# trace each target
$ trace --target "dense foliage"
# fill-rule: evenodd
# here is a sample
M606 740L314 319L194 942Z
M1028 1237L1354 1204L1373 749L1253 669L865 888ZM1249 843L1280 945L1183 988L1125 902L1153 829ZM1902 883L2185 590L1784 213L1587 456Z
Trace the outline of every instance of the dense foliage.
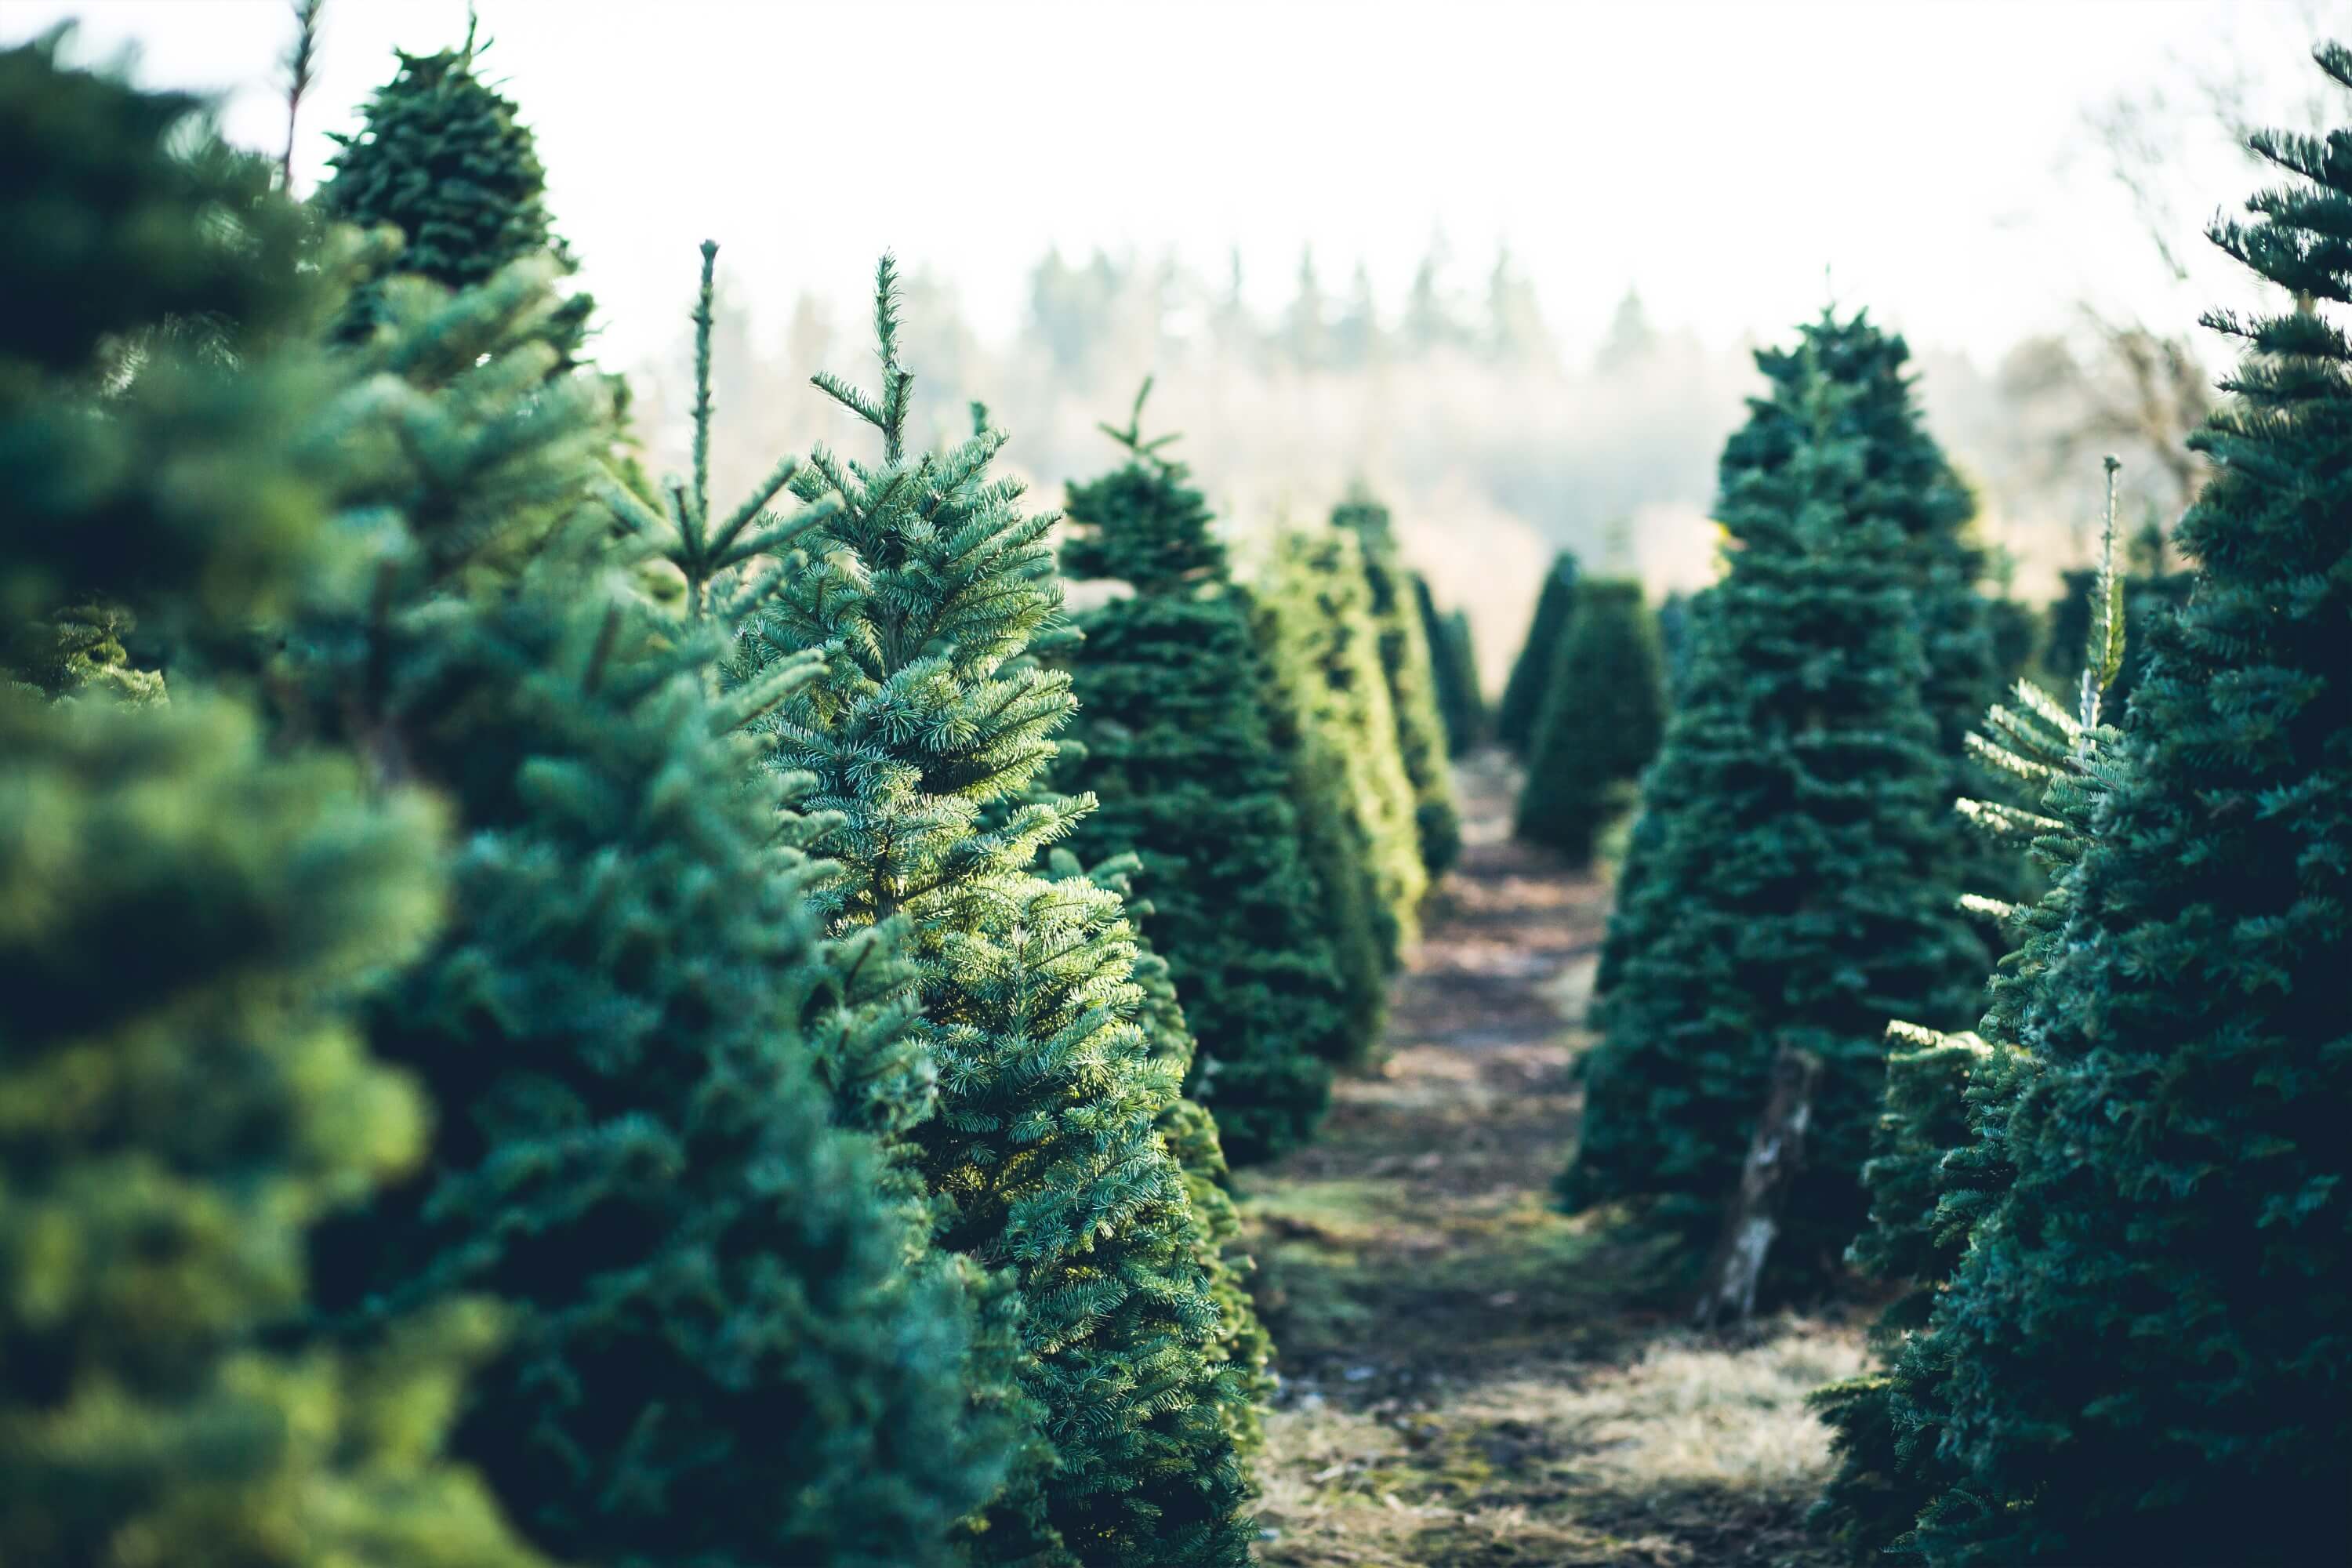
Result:
M845 868L817 905L841 929L900 919L911 931L912 987L939 1080L939 1111L905 1133L909 1154L935 1196L940 1242L989 1268L1012 1269L1024 1304L1023 1377L1051 1450L1028 1449L973 1546L985 1562L1237 1563L1247 1554L1246 1481L1229 1411L1249 1398L1248 1381L1223 1353L1200 1219L1158 1127L1179 1091L1183 1064L1155 1054L1139 1023L1134 938L1118 894L1077 877L1048 881L1033 869L1038 852L1093 804L1087 799L1017 801L1048 763L1074 704L1067 672L1044 670L1026 651L1063 614L1045 539L1055 517L1020 510L1021 486L988 471L1005 437L982 426L958 447L917 456L904 446L912 376L898 363L896 268L887 258L877 278L875 320L883 381L873 394L825 374L817 384L880 435L878 464L847 463L820 447L793 487L809 509L800 557L744 646L742 677L765 679L814 647L826 650L824 673L783 699L766 725L780 766L813 776L809 805L826 817L814 844Z
M1412 787L1395 742L1396 732L1360 546L1353 533L1328 529L1280 535L1255 612L1256 635L1267 656L1285 724L1277 738L1291 764L1292 788L1310 866L1322 888L1322 913L1342 975L1349 1019L1349 1060L1364 1060L1377 1048L1384 1016L1387 982L1416 937L1427 872L1419 852Z
M1198 1050L1188 1052L1187 1092L1213 1108L1226 1153L1240 1164L1271 1158L1309 1137L1329 1098L1330 1062L1349 1057L1347 1002L1269 714L1269 679L1204 500L1132 421L1120 436L1130 457L1118 469L1071 489L1062 567L1070 578L1121 581L1132 590L1078 616L1084 639L1068 661L1077 709L1055 783L1096 796L1098 809L1076 823L1068 846L1086 864L1132 852L1150 909L1140 923L1160 951Z
M481 51L470 28L462 47L421 56L398 50L396 75L366 103L358 132L332 135L341 147L315 199L321 211L338 221L366 228L388 226L398 230L402 242L391 269L458 289L485 282L508 265L525 257L551 256L568 272L572 266L566 245L555 235L545 196L546 178L530 130L520 121L516 104L481 77L477 68ZM565 300L544 325L548 338L568 358L581 347L593 303L583 293ZM362 331L382 320L382 291L363 287L353 300L348 325Z
M1562 1193L1572 1207L1633 1199L1697 1242L1731 1191L1779 1048L1801 1048L1821 1059L1805 1169L1799 1174L1767 1277L1783 1286L1822 1279L1862 1221L1861 1169L1883 1079L1883 1027L1891 1015L1945 1027L1960 1024L1987 960L1954 908L1944 786L1950 776L1920 697L1926 664L1904 575L1905 538L1883 512L1856 402L1866 395L1805 347L1794 378L1775 378L1755 417L1802 436L1758 462L1756 444L1735 437L1726 447L1718 515L1735 543L1725 578L1695 605L1688 669L1646 791L1610 937L1614 970L1595 1010L1602 1038L1587 1060L1586 1124Z
M1495 737L1499 743L1516 752L1524 752L1533 739L1548 684L1554 667L1559 641L1565 632L1573 609L1578 563L1572 553L1563 551L1557 556L1543 581L1527 637L1515 659L1495 714Z
M169 702L125 703L108 679L59 695L3 679L0 688L0 1560L47 1563L521 1568L531 1563L476 1479L441 1456L447 1408L497 1326L478 1300L425 1303L369 1354L343 1354L305 1326L307 1231L414 1163L427 1115L413 1086L366 1054L352 1014L371 985L429 939L441 913L441 816L413 789L367 786L354 763L323 747L270 736L252 691L184 670ZM95 601L142 616L189 654L231 644L252 618L347 584L354 540L331 525L312 442L347 385L298 339L309 292L294 265L295 216L266 192L267 174L213 142L192 100L58 67L53 41L0 53L0 217L11 237L0 272L0 605L15 647L37 647L59 608ZM236 337L234 368L207 335L180 330L198 319Z
M1434 690L1449 755L1460 756L1475 747L1486 738L1487 713L1466 615L1459 609L1441 615L1426 579L1416 572L1411 580L1424 635L1430 651Z
M2342 1370L2352 1362L2352 1256L2340 1112L2352 1097L2352 992L2343 982L2352 874L2352 689L2343 658L2352 612L2352 508L2340 456L2352 419L2352 342L2315 310L2209 320L2247 344L2226 405L2192 441L2214 460L2214 475L2177 535L2200 574L2187 605L2149 627L2150 652L2093 833L2072 873L2063 942L2033 981L2021 1013L2034 1071L2006 1110L2010 1185L1974 1227L1929 1328L1944 1360L1939 1452L1957 1477L1927 1507L1911 1544L1931 1563L2189 1563L2237 1559L2326 1560L2347 1549L2339 1459L2352 1441ZM2352 274L2336 238L2352 220L2351 131L2323 138L2260 132L2250 144L2288 177L2248 204L2255 220L2215 228L2221 247L2297 300L2352 303ZM2329 45L2317 57L2331 79L2352 87L2352 54Z
M1430 879L1440 877L1460 854L1460 826L1446 761L1448 747L1439 700L1433 655L1413 587L1413 575L1405 566L1388 508L1360 492L1334 510L1332 527L1352 532L1360 542L1370 594L1370 610L1378 633L1381 663L1387 681L1399 754L1413 794L1415 827L1420 854Z
M1574 865L1590 863L1600 831L1630 803L1633 788L1658 749L1664 722L1663 659L1654 618L1637 582L1588 578L1578 583L1569 628L1557 641L1554 668L1545 686L1543 710L1534 733L1514 826L1517 837L1560 849Z

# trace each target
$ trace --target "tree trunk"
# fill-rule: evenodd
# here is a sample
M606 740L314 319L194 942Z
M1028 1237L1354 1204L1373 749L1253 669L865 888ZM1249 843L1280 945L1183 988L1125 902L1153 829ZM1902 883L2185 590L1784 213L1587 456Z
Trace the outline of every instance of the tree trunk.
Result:
M1783 1046L1777 1054L1772 1066L1770 1088L1744 1162L1738 1186L1727 1204L1721 1233L1706 1272L1706 1286L1694 1314L1696 1325L1706 1329L1731 1319L1744 1324L1752 1317L1759 1279L1780 1226L1780 1210L1795 1174L1802 1163L1804 1138L1822 1064L1813 1054Z

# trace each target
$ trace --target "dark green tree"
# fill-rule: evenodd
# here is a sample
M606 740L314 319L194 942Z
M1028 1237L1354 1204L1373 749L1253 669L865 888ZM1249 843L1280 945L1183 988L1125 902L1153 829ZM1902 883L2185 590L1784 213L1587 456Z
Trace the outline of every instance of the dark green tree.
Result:
M1867 1562L1907 1539L1921 1512L1957 1479L1938 1443L1948 1423L1942 1385L1949 1371L1949 1343L1926 1329L1978 1222L1997 1208L2015 1174L2006 1145L2009 1111L2034 1071L2034 1057L2022 1044L2030 999L2063 945L2076 886L2067 876L2092 839L2118 734L2101 721L2105 697L2126 662L2119 584L2113 572L2114 463L2111 458L2105 559L2094 579L2096 611L2085 632L2085 669L2074 715L2028 681L2017 684L2015 707L1994 706L1976 738L1979 755L2027 787L2036 809L1969 799L1963 812L1994 841L2022 856L2042 873L2045 892L2029 906L1966 900L1998 918L2011 944L1988 985L1988 1009L1974 1032L1950 1035L1899 1022L1890 1026L1886 1090L1863 1175L1870 1198L1869 1222L1848 1256L1869 1275L1907 1287L1873 1328L1884 1369L1822 1390L1811 1401L1831 1428L1840 1467L1811 1520Z
M1901 567L1906 543L1884 515L1852 408L1860 390L1836 379L1809 348L1798 356L1803 374L1774 384L1776 426L1801 413L1808 437L1760 468L1738 437L1727 446L1717 513L1736 543L1726 577L1695 605L1688 676L1645 786L1644 816L1610 937L1615 972L1595 1011L1602 1038L1585 1063L1588 1100L1580 1144L1562 1192L1572 1207L1631 1199L1697 1245L1734 1185L1777 1050L1798 1047L1821 1059L1807 1151L1766 1276L1769 1290L1820 1283L1864 1218L1859 1174L1881 1094L1885 1021L1898 1016L1948 1028L1962 1023L1988 958L1954 908L1943 763L1920 696L1925 663Z
M2222 408L2192 440L2214 471L2177 536L2200 574L2188 605L2148 626L2150 648L2093 837L2075 868L2063 941L2025 1002L2023 1039L2038 1070L2009 1110L2005 1142L2015 1173L1997 1209L1980 1219L1933 1319L1949 1353L1948 1423L1939 1446L1960 1477L1925 1513L1914 1544L1931 1563L2326 1562L2352 1546L2339 1486L2352 1428L2342 1369L2352 1363L2352 1229L2342 1113L2352 1094L2352 997L2343 962L2352 940L2352 690L2344 658L2352 610L2352 502L2341 454L2352 424L2352 344L2329 315L2351 300L2352 130L2321 136L2258 132L2249 145L2286 176L2247 204L2254 220L2217 225L2216 243L2299 305L2257 318L2208 317L2247 348ZM2352 87L2352 52L2325 44L2315 57L2335 83Z
M1060 554L1068 577L1123 581L1134 590L1079 616L1085 639L1067 661L1078 708L1055 783L1095 795L1099 806L1075 825L1068 847L1087 864L1133 852L1151 908L1139 921L1161 952L1199 1051L1188 1053L1187 1092L1212 1108L1228 1155L1242 1164L1271 1158L1309 1137L1328 1101L1331 1061L1348 1057L1346 999L1266 710L1268 677L1207 507L1181 468L1139 435L1142 395L1127 429L1110 431L1129 451L1126 465L1069 491L1070 534Z
M1528 636L1514 662L1495 716L1496 741L1512 752L1523 753L1532 741L1540 716L1545 689L1553 667L1558 642L1565 631L1573 608L1578 563L1573 554L1562 550L1543 580Z
M306 1330L305 1231L415 1162L427 1113L414 1087L365 1053L351 1016L369 986L428 941L440 915L441 814L414 790L368 788L347 757L268 733L241 684L190 678L168 705L118 703L100 681L70 703L0 683L0 1556L10 1564L172 1563L195 1568L523 1568L538 1560L512 1538L477 1478L441 1457L447 1407L497 1330L480 1301L438 1301L366 1355L342 1355ZM216 642L341 576L354 541L330 521L307 441L315 400L335 389L331 367L282 338L307 295L291 245L299 216L268 192L268 171L213 141L195 100L58 67L56 37L0 54L0 613L11 631L91 595L195 645ZM235 324L247 351L233 367L173 326L203 318Z
M631 588L644 540L617 545L609 516L585 506L595 401L585 377L551 377L550 271L528 264L451 300L427 285L394 291L361 367L400 389L400 451L430 458L387 468L353 503L355 519L397 505L406 528L387 541L367 617L305 626L292 664L376 770L430 781L461 823L447 931L370 1013L370 1040L446 1106L421 1175L320 1230L314 1247L321 1307L352 1343L372 1344L388 1315L458 1292L490 1292L507 1308L510 1338L461 1406L457 1440L532 1539L566 1562L657 1565L944 1563L959 1521L992 1495L1019 1411L972 1407L967 1373L1010 1328L1011 1302L978 1287L962 1261L936 1257L873 1140L839 1129L820 1060L868 1060L881 1050L820 1051L816 1037L849 1026L903 1032L903 1012L861 1005L862 969L888 980L887 948L829 942L817 910L837 869L811 856L797 782L764 771L747 721L817 677L813 657L773 671L759 686L714 694L730 622L656 610ZM777 543L772 519L747 538ZM545 519L569 497L570 526Z
M395 76L369 99L359 132L333 136L341 147L314 200L329 217L366 229L388 225L400 230L403 245L388 271L422 277L458 290L486 282L511 262L526 257L551 255L567 274L573 265L565 243L554 234L545 197L546 179L531 131L519 120L517 105L478 72L488 40L478 45L471 23L463 46L422 56L398 51ZM575 292L551 313L544 330L567 363L583 347L593 301ZM381 295L373 288L358 291L347 321L363 332L383 320Z
M1413 794L1415 828L1420 855L1431 879L1439 877L1458 858L1461 844L1459 815L1454 800L1445 730L1440 714L1432 649L1424 632L1411 571L1405 566L1388 508L1360 490L1333 510L1332 526L1354 533L1360 545L1370 594L1370 612L1377 629L1381 667L1387 680L1400 756Z
M1238 1564L1252 1535L1230 1410L1248 1398L1247 1381L1223 1353L1201 1223L1158 1125L1181 1087L1179 1064L1155 1057L1139 1024L1132 932L1118 894L1078 879L1047 881L1032 870L1041 846L1065 834L1090 800L1018 802L1050 762L1073 706L1068 677L1029 658L1031 641L1062 624L1061 594L1046 542L1054 514L1024 514L1019 484L988 472L1005 437L986 428L948 450L911 455L904 444L912 375L898 363L896 267L887 257L877 275L876 323L883 381L874 395L825 374L816 384L881 435L878 464L847 463L820 447L793 489L813 509L801 556L742 653L744 676L824 648L824 673L782 702L771 726L778 765L814 777L809 805L827 821L815 844L845 871L820 904L839 931L902 917L911 928L918 999L939 1074L940 1112L906 1136L937 1201L941 1244L1019 1279L1031 1391L1053 1462L1024 1461L973 1544L984 1562Z
M1554 669L1546 684L1544 710L1536 730L1515 823L1516 837L1559 849L1577 866L1590 864L1599 832L1630 802L1639 777L1658 749L1664 721L1662 658L1654 620L1638 582L1586 578L1579 583L1568 630L1557 642Z
M1433 682L1449 756L1466 754L1486 738L1486 712L1466 616L1461 610L1440 614L1426 579L1417 573L1412 575L1413 593L1432 658Z
M1419 906L1426 889L1426 872L1418 852L1411 784L1399 754L1358 542L1352 533L1328 529L1281 534L1255 616L1260 646L1266 650L1285 723L1276 738L1292 768L1292 790L1311 868L1323 888L1322 912L1344 980L1349 1020L1349 1061L1362 1061L1377 1049L1382 1033L1387 982L1417 936Z

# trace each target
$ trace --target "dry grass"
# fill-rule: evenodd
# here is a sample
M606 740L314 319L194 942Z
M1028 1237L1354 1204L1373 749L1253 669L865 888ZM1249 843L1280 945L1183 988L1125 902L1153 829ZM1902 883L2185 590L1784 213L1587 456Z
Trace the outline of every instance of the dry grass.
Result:
M1577 1099L1569 1071L1582 1038L1562 1020L1580 1011L1607 898L1597 881L1566 876L1499 834L1508 780L1488 763L1464 770L1471 847L1395 1000L1394 1052L1381 1073L1345 1084L1325 1139L1247 1184L1262 1304L1283 1348L1284 1389L1260 1463L1269 1568L1569 1568L1822 1567L1836 1560L1801 1526L1827 1466L1826 1435L1802 1405L1807 1393L1863 1365L1861 1331L1844 1321L1786 1317L1732 1338L1685 1331L1664 1258L1593 1218L1570 1219L1549 1209L1546 1193L1571 1142Z

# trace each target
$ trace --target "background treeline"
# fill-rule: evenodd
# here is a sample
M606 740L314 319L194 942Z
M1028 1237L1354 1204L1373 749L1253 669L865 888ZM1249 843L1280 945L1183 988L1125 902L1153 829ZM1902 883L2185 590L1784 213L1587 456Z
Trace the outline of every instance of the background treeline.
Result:
M1335 1068L1366 1061L1426 890L1459 845L1444 759L1479 721L1459 644L1369 497L1284 540L1277 570L1239 584L1184 469L1132 419L1063 525L1000 468L1007 437L977 404L946 442L918 439L896 264L877 272L871 385L820 373L814 391L864 428L855 450L775 457L740 491L714 485L716 246L701 249L692 446L683 478L650 479L632 438L626 385L586 362L593 305L572 291L530 134L467 41L401 58L313 203L290 203L271 166L219 143L195 101L60 66L54 39L0 55L8 310L0 351L2 696L0 963L13 1003L0 1033L0 1266L9 1350L0 1390L0 1556L12 1563L1112 1564L1244 1563L1270 1345L1249 1300L1228 1162L1268 1158L1313 1134ZM1074 616L1064 575L1123 585Z
M2341 458L2352 417L2352 268L2337 238L2352 220L2352 131L2250 137L2275 180L2210 238L2270 289L2266 312L2208 316L2245 354L2189 447L2210 476L2173 535L2119 518L2112 456L2099 567L2067 576L2038 647L1970 531L1972 499L1927 429L1902 339L1832 310L1756 359L1768 384L1722 452L1715 514L1727 536L1721 578L1675 609L1667 681L1640 585L1580 574L1565 557L1548 576L1497 723L1528 764L1517 832L1583 859L1618 819L1608 795L1641 781L1596 987L1582 1121L1561 1201L1677 1240L1704 1320L1857 1285L1902 1287L1875 1330L1883 1371L1821 1392L1841 1466L1813 1520L1864 1563L2143 1564L2323 1561L2352 1549L2340 1482L2352 1441L2352 1206L2340 1124L2352 1093L2352 500ZM2322 45L2315 58L2334 88L2352 87L2352 52Z

